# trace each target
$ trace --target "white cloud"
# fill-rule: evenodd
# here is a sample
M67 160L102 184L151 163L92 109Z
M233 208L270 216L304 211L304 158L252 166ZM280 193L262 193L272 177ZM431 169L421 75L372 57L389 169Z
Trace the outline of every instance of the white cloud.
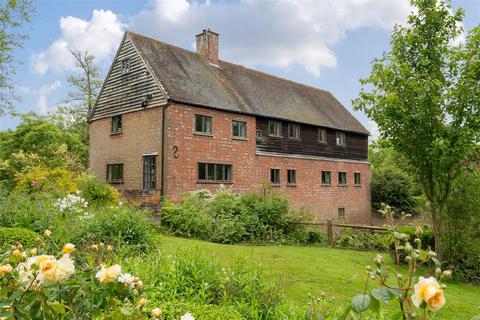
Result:
M47 97L43 95L40 95L37 104L37 108L39 109L39 113L43 115L45 115L48 113L49 109L47 102Z
M60 37L51 44L47 49L32 56L32 68L35 73L42 75L51 70L57 73L71 69L74 65L74 60L67 48L87 51L95 56L98 62L110 58L113 54L118 46L124 31L125 27L116 14L109 10L94 10L90 22L71 16L60 18L60 29L61 33Z
M312 74L319 75L324 67L334 67L337 63L333 48L344 39L348 31L355 30L364 27L372 27L390 30L396 22L404 22L410 10L409 0L394 0L390 1L380 0L279 0L275 1L241 0L231 3L221 1L191 2L184 0L154 0L152 8L143 11L133 17L129 23L129 28L173 44L187 46L192 42L193 36L207 26L220 33L220 55L223 59L252 66L259 65L287 68L293 65L299 65Z
M38 96L37 103L37 107L40 114L45 115L52 109L48 104L48 96L55 91L61 87L61 82L58 80L56 80L50 84L43 85L37 89L32 88L28 86L19 86L20 91L27 95Z

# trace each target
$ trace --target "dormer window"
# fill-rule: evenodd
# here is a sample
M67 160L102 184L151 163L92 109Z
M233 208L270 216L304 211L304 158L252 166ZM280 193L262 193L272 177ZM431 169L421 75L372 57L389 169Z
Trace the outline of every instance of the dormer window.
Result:
M345 132L339 131L337 131L336 134L336 144L340 146L345 146L346 144L346 137Z
M269 120L268 126L269 130L269 135L272 136L277 137L281 137L282 135L282 122L279 121Z
M128 74L130 71L130 59L128 58L123 60L122 61L122 75Z
M290 139L294 139L299 140L300 138L300 125L298 124L289 123L288 126L288 136Z

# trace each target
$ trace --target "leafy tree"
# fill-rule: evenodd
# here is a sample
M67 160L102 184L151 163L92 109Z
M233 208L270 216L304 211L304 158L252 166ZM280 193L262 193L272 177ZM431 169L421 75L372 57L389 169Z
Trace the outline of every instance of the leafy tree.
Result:
M79 73L74 74L67 77L67 81L70 85L72 89L62 106L58 106L56 113L52 117L57 124L65 130L70 131L74 131L82 133L86 137L86 126L87 120L93 109L103 81L100 76L100 72L99 68L95 63L95 57L86 51L75 50L69 50L75 59L77 68Z
M32 113L23 116L22 123L19 124L15 130L11 130L0 132L0 183L6 188L10 190L15 186L15 175L21 171L26 171L35 168L63 168L77 172L81 172L85 170L87 162L87 148L80 135L64 131L45 118Z
M382 137L390 143L394 149L405 157L411 170L417 177L430 204L431 217L435 236L435 250L441 255L442 234L445 223L445 206L451 194L452 185L460 173L466 162L477 157L480 133L480 28L474 28L468 33L465 44L456 46L451 43L459 37L462 31L461 23L464 15L461 9L453 13L449 2L430 0L410 0L416 11L410 15L406 26L396 26L391 38L391 52L385 53L382 58L374 60L370 77L361 80L362 88L359 97L354 101L355 109L365 111L367 115L377 123Z
M20 27L26 23L28 23L33 12L33 0L2 0L0 6L0 116L13 109L13 105L12 101L19 98L15 96L12 82L11 84L12 76L16 73L12 64L15 60L14 50L22 46L23 41L27 38L27 35L19 31Z

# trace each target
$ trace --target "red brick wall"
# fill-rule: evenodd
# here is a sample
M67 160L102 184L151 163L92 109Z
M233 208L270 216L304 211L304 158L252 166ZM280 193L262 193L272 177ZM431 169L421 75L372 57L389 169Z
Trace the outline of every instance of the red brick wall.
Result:
M235 192L245 192L252 189L252 173L255 169L255 117L175 104L167 108L168 147L167 151L166 176L167 185L165 194L172 200L178 200L183 193L198 189L208 189L214 192L220 184L202 183L197 183L197 162L210 162L233 165L233 182L232 187ZM212 136L203 136L194 134L194 114L212 116ZM232 120L238 120L247 122L247 140L232 140ZM173 147L178 147L178 158L174 157Z
M289 198L296 207L305 206L314 213L318 221L324 221L328 218L336 219L338 208L345 207L345 222L370 223L370 167L369 163L303 159L296 158L256 155L255 126L255 117L182 105L171 105L167 110L168 143L166 179L167 183L166 194L171 200L178 201L183 193L199 189L208 189L214 192L220 184L197 183L197 162L207 162L233 164L233 184L230 185L235 193L261 189L263 183L269 181L270 168L281 168L281 185L274 188ZM213 117L212 137L194 135L194 114L208 115ZM232 139L232 120L247 121L247 141ZM332 186L328 187L321 186L321 170L328 170L332 172ZM297 183L295 187L287 186L287 169L296 169ZM337 186L337 171L347 171L347 186ZM362 187L353 187L353 172L361 172ZM174 147L178 148L178 158L174 158Z
M130 195L127 199L137 201L158 202L160 199L159 191L147 194L143 194L143 154L157 152L157 190L160 190L161 180L161 150L162 128L162 108L154 108L130 113L122 114L122 134L111 135L111 117L96 120L89 124L89 144L90 152L89 165L92 172L95 175L102 181L106 181L106 166L110 163L124 163L124 183L114 185L126 195Z

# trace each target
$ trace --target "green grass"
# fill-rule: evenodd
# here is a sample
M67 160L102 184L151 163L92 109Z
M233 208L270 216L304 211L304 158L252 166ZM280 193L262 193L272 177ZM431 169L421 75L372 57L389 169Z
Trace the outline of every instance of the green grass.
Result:
M283 290L286 306L304 307L308 301L308 293L318 295L323 292L346 304L354 295L363 291L366 279L365 270L365 265L370 264L376 253L320 247L294 246L264 246L242 245L224 245L173 237L162 236L160 239L162 248L167 252L173 253L181 248L195 246L199 247L227 267L241 259L245 259L249 264L258 265L269 279L277 283ZM447 303L439 313L437 319L470 319L476 315L480 315L480 286L473 286L452 283L447 286L446 295ZM386 309L391 309L396 306L389 305Z

